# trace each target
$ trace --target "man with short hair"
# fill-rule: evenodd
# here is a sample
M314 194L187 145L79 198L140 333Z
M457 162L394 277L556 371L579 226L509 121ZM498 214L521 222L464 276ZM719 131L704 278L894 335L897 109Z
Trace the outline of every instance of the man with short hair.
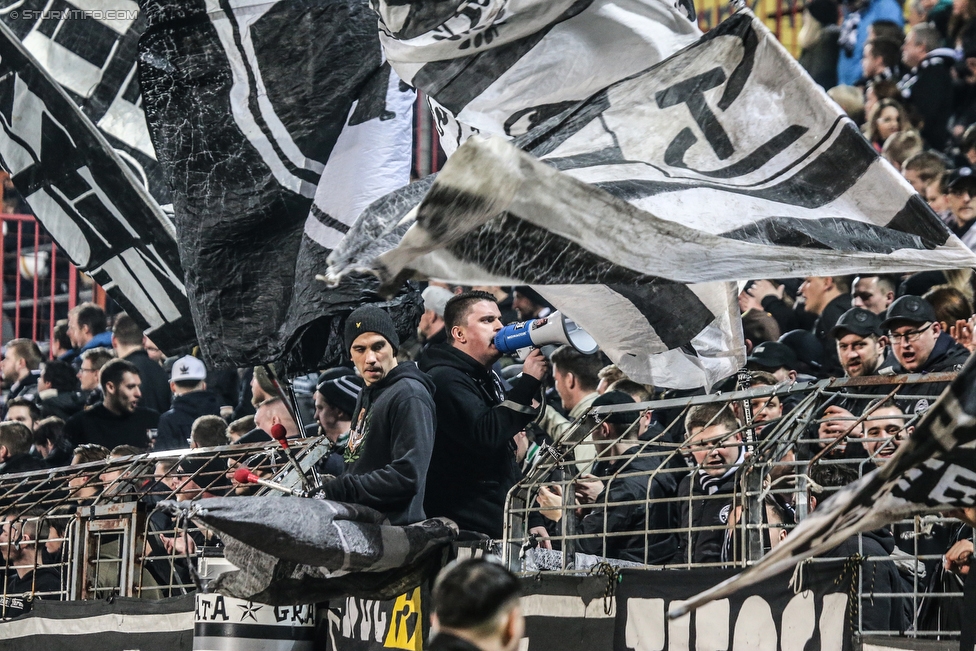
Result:
M70 465L72 457L72 449L69 443L64 439L63 434L64 421L60 418L53 416L44 418L37 423L33 435L33 442L35 451L40 454L46 466L52 468Z
M103 397L100 384L100 371L110 361L114 359L112 349L100 347L87 350L78 357L79 365L77 372L82 396L88 406L100 403Z
M22 423L9 421L0 422L0 474L12 474L47 469L44 464L30 454L33 438L32 431Z
M4 384L9 388L7 399L22 397L32 401L36 394L39 375L39 368L43 358L41 353L36 343L30 339L20 338L12 340L5 346L2 363L2 372Z
M204 415L196 419L192 424L190 437L191 441L190 446L191 449L216 447L230 444L227 437L227 424L222 417L215 415Z
M898 72L898 65L901 59L901 44L894 40L882 38L875 38L868 41L864 47L861 60L863 81L867 83L873 83L895 78Z
M68 326L67 333L73 347L78 350L79 355L90 349L101 347L111 349L112 345L112 334L107 329L107 318L105 312L100 306L89 302L77 306L68 312ZM78 365L78 357L73 362Z
M83 444L98 444L110 449L120 445L131 445L143 449L148 448L150 444L149 431L157 428L159 417L157 412L139 406L141 380L137 366L125 360L113 359L100 370L100 379L103 396L102 402L70 418L65 425L64 434L67 440L76 446Z
M432 591L433 611L431 617L432 638L428 646L428 651L515 651L519 648L525 632L525 622L520 607L520 584L518 579L502 565L482 558L454 562L448 566L439 574Z
M502 355L494 346L494 337L502 329L501 314L493 294L472 290L453 297L444 310L449 344L430 347L419 359L420 368L430 376L436 388L434 395L437 417L437 430L427 483L425 510L430 517L444 516L454 520L461 529L483 533L497 539L502 537L504 504L508 491L522 476L517 462L515 437L539 412L531 404L549 367L540 350L534 348L524 361L522 374L514 381L513 389L506 398L500 380L491 367Z
M883 315L896 296L897 279L889 275L858 275L851 286L851 307L863 308L877 315Z
M568 416L563 416L552 407L548 405L539 424L547 432L554 442L559 443L575 421L587 411L599 395L597 389L599 382L599 373L603 365L598 355L584 355L571 346L563 345L553 352L549 360L552 366L555 389ZM592 441L576 447L577 461L593 458Z
M882 375L910 373L929 373L959 370L969 357L969 351L944 332L931 305L923 298L906 294L892 303L881 326L886 332L892 352L877 372ZM919 398L908 412L915 414L925 411L946 386L947 382L919 383L898 393L902 397L908 395Z
M154 446L154 451L189 448L191 430L195 419L205 415L219 416L220 408L216 395L207 390L206 379L207 371L203 362L195 357L188 355L175 361L171 370L170 389L174 395L173 406L159 417L158 433Z
M843 275L832 277L806 277L798 291L805 298L805 311L818 316L811 331L824 348L823 372L835 377L841 374L840 364L828 333L842 314L851 308L850 286L849 279Z
M866 0L860 3L846 7L839 37L840 53L838 60L838 85L854 86L860 78L862 73L861 65L863 50L873 31L873 38L886 38L887 32L880 30L871 30L876 23L891 23L895 29L904 24L904 16L900 5L894 0Z
M365 383L353 413L353 426L345 452L346 472L322 484L321 490L326 499L363 505L382 511L394 525L405 525L425 520L424 498L435 428L435 408L432 396L433 382L412 362L398 362L396 355L400 342L392 318L382 309L368 305L356 309L347 317L344 330L344 346Z
M950 48L942 47L942 36L935 27L924 23L913 26L902 47L902 59L909 72L899 81L898 86L905 104L913 106L919 114L923 122L920 132L928 147L939 150L945 149L949 136L947 125L954 109L954 87L952 69L955 64L955 52Z
M287 438L294 438L300 435L298 427L281 397L271 397L258 405L254 418L255 427L270 436L273 426L280 424L285 428Z
M41 418L56 416L65 420L83 409L85 405L85 399L79 391L79 381L74 367L67 362L57 359L44 362L38 384L37 401Z
M29 612L33 601L39 599L60 601L61 579L59 571L53 567L41 567L44 563L41 550L45 540L47 525L43 523L44 509L34 508L26 511L6 515L0 529L0 553L8 570L5 575L3 588L0 592L0 617L13 618Z
M914 427L907 424L909 419L894 400L889 399L869 409L870 415L863 424L863 440L862 444L869 456L877 465L882 466L895 453L903 442L913 434Z
M121 314L116 318L112 334L112 345L118 358L132 362L139 369L143 384L141 405L162 414L171 407L172 396L165 371L158 362L151 359L143 346L145 337L142 330L132 317L126 314Z
M7 411L4 421L18 422L23 424L33 432L36 423L40 418L40 413L38 407L33 401L22 398L15 398L6 403Z
M737 474L745 458L745 448L741 444L740 425L728 405L721 403L710 403L691 408L685 418L686 445L695 467L681 482L678 488L680 523L679 548L673 559L673 563L720 563L726 544L727 528L736 490ZM718 494L728 498L714 498Z

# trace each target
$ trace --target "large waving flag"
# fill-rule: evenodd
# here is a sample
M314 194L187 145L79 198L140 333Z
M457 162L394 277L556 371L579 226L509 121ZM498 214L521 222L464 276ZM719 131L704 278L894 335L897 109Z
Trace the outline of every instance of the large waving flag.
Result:
M976 258L942 223L893 168L881 160L857 130L758 20L745 10L669 58L576 101L561 101L534 112L514 111L515 94L497 111L489 110L490 99L508 95L493 82L458 104L447 102L441 86L430 88L435 115L451 108L464 140L416 210L405 201L385 201L371 208L331 258L333 276L351 269L372 269L392 288L408 277L423 276L465 283L532 284L587 330L634 379L666 386L701 386L740 363L737 314L725 282L761 274L773 277L971 267ZM516 67L525 78L534 60L536 79L545 95L548 77L560 78L531 47L496 83L510 85ZM465 74L483 64L492 70L500 56L487 49L462 66L457 62L449 85L460 91ZM607 3L594 3L546 34L547 39L585 18L590 9L606 10ZM395 40L386 44L391 61L422 51ZM514 134L505 124L529 125L510 145L501 140ZM679 377L672 362L676 357L691 364ZM428 67L448 66L430 61L411 78L416 84ZM495 140L470 137L475 133L497 134ZM593 80L586 76L578 85L588 90Z
M313 278L366 205L409 182L413 90L403 85L383 58L376 31L376 17L364 2L353 0L236 0L187 3L182 0L141 0L148 25L140 45L140 77L146 114L157 154L170 186L186 286L202 350L211 362L241 366L282 358L290 368L311 368L341 355L341 318L364 301L377 301L375 278L351 277L331 291ZM413 328L421 307L417 292L406 291L394 300L394 313L404 334Z

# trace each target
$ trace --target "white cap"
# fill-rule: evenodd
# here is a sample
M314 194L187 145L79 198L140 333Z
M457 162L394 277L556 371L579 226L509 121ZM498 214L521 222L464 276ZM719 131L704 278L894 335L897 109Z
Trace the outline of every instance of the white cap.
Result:
M206 368L203 362L195 357L187 355L176 360L172 366L171 377L171 381L175 382L182 381L201 381L206 379L207 373Z
M421 292L424 303L424 309L434 311L438 316L443 318L447 302L454 297L453 293L445 288L438 286L429 286Z

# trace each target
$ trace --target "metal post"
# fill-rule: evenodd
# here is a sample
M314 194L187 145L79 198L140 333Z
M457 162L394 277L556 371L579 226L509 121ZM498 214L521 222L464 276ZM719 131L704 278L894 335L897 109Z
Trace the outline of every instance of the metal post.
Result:
M741 520L744 524L744 559L747 563L758 562L763 557L762 528L762 505L759 498L762 487L763 474L761 466L755 464L756 438L750 399L742 399L740 403L743 419L746 448L750 458L743 465L743 475L741 479L743 490L743 512ZM744 369L737 374L738 390L748 389L751 384L751 375Z

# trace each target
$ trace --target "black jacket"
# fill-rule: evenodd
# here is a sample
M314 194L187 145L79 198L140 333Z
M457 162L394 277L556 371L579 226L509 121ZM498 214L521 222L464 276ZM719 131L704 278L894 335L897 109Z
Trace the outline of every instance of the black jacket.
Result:
M831 377L843 377L843 369L840 364L834 339L828 336L830 331L845 312L851 309L851 295L844 293L829 302L817 319L814 325L813 333L823 347L824 353L822 364L823 371Z
M39 470L47 470L48 466L42 461L28 453L13 456L1 465L0 463L0 474L12 474L36 471Z
M862 561L861 568L865 597L861 602L862 629L866 631L904 631L911 622L911 600L904 598L878 597L872 598L873 594L892 594L909 592L909 588L892 560ZM865 558L889 556L896 546L890 531L884 529L861 534L860 544L857 535L853 536L822 556L827 558L840 557L849 557L858 554Z
M152 360L144 349L139 349L126 356L125 360L134 364L139 370L141 382L141 394L140 405L146 408L154 410L161 414L170 408L172 397L166 372L158 363Z
M449 633L441 632L432 637L427 646L428 651L480 651L480 648L476 646L464 639Z
M65 421L84 409L86 400L84 395L80 392L76 391L69 391L67 392L59 392L55 395L40 399L39 406L40 414L42 418L53 416L58 417Z
M729 473L713 486L712 492L702 486L702 474L698 469L694 469L681 482L678 488L679 528L685 529L691 526L693 530L689 534L683 533L678 534L678 549L671 562L675 564L688 564L690 548L690 563L717 563L722 561L722 551L726 544L727 526L731 513L739 479L739 472ZM708 530L694 530L701 527L715 527Z
M202 415L219 415L219 405L216 395L208 391L192 391L185 394L176 396L173 401L173 406L159 417L157 438L154 447L155 451L190 448L189 439L193 422Z
M641 563L660 564L668 563L678 549L677 535L673 533L657 533L646 536L641 531L673 529L678 525L677 504L671 503L648 504L635 504L603 507L587 510L576 529L579 534L592 534L597 537L580 539L577 544L581 552ZM632 458L615 460L607 469L607 476L611 477L595 504L673 498L677 495L676 473L663 470L651 478L651 474L637 475L630 473L651 472L658 468L665 456L636 456L643 451L641 446L633 446L625 454ZM605 532L617 533L630 531L635 535L602 537ZM654 446L645 446L642 454L648 454L654 450ZM604 538L606 542L605 554L603 546ZM624 476L615 477L619 473Z
M970 354L967 348L959 344L946 333L941 332L925 364L913 373L932 373L958 371L967 360ZM904 409L913 414L923 412L929 407L948 385L948 382L915 383L897 392L900 398L919 396L914 403L900 401ZM898 361L892 351L878 370L878 375L898 375L908 373Z
M45 567L29 572L23 577L12 571L6 574L3 589L0 593L0 616L8 618L20 616L30 611L32 600L37 599L60 601L60 595L42 593L55 593L61 590L61 577L57 569L50 567Z
M63 432L65 439L75 446L87 443L102 445L110 450L119 445L132 445L139 448L149 448L149 440L147 431L156 428L159 420L159 413L139 406L132 414L120 416L113 413L100 403L70 418L65 425Z
M466 354L449 345L431 346L419 359L420 368L430 375L436 388L434 396L437 413L437 430L427 485L425 509L430 517L444 516L454 520L461 529L485 534L499 540L502 536L504 504L508 491L522 476L516 462L514 436L536 417L538 411L531 408L531 402L540 384L536 378L522 374L507 399L503 396L499 377Z
M23 379L15 382L10 388L6 401L8 402L13 399L18 398L23 398L31 401L35 400L40 371L33 371ZM3 413L6 414L6 403L3 408Z
M360 394L353 416L353 429L345 453L346 473L322 485L326 499L368 506L383 512L395 526L420 522L426 518L424 510L425 478L427 474L434 442L435 420L434 401L431 394L434 389L433 382L410 361L397 364L384 379L365 388Z
M945 148L949 137L947 126L954 109L954 91L952 68L955 62L953 50L947 48L938 48L927 54L924 60L901 80L898 85L905 103L914 107L925 122L920 132L928 148L941 150Z

